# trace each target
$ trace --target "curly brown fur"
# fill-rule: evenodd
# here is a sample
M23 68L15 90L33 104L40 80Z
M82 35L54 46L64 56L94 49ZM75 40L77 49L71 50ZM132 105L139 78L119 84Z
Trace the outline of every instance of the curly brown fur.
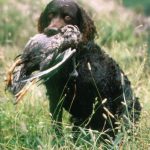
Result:
M114 136L115 136L114 128L116 127L115 122L119 119L126 115L130 119L134 122L138 119L140 114L141 108L140 104L137 98L135 98L131 87L130 82L127 77L117 63L102 50L99 46L94 43L94 39L97 32L93 21L82 8L78 6L78 4L72 1L68 0L54 0L48 4L43 12L42 12L38 22L38 32L44 32L46 28L53 28L58 29L67 24L77 25L82 35L82 39L81 43L77 46L77 53L75 57L77 68L78 76L70 76L74 68L71 60L64 65L63 69L58 72L54 77L47 81L45 83L50 102L50 111L52 114L54 120L61 122L62 120L62 112L64 107L72 116L74 125L73 131L77 126L82 126L96 130L100 131L109 129L109 133ZM106 116L111 119L106 119L104 116ZM106 99L105 103L102 102Z

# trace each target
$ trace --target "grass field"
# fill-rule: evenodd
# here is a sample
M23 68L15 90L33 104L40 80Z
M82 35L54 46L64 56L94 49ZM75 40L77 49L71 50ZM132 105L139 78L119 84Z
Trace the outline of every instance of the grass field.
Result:
M4 80L5 74L11 64L12 64L14 57L20 54L27 40L36 33L36 23L41 10L47 2L45 1L38 1L12 0L14 1L8 0L6 1L0 0L0 8L2 11L2 15L0 15L0 81L1 85L0 90L0 150L49 150L53 149L68 150L83 150L87 149L94 150L108 149L123 150L150 150L150 99L150 65L149 42L148 40L150 35L148 30L143 30L137 33L138 28L133 19L137 17L136 15L128 20L121 20L117 9L103 17L98 17L102 15L92 10L96 26L97 26L99 37L95 40L110 55L118 62L128 76L132 83L132 86L136 94L139 98L143 108L140 120L137 127L135 127L133 131L126 131L119 133L117 139L114 141L106 141L107 144L97 142L97 138L101 134L91 130L87 131L81 129L82 136L78 139L76 143L73 142L71 131L71 125L68 120L69 115L66 111L64 115L63 125L64 129L64 137L57 139L52 127L51 118L48 109L48 103L45 92L45 88L41 85L40 86L34 85L29 92L17 106L13 105L14 97L7 91L5 91L5 85ZM56 144L53 145L51 141L56 138ZM90 140L87 140L83 137L90 136ZM91 11L90 7L85 9ZM124 9L124 15L126 12ZM128 132L131 132L129 136ZM34 7L30 7L34 5Z

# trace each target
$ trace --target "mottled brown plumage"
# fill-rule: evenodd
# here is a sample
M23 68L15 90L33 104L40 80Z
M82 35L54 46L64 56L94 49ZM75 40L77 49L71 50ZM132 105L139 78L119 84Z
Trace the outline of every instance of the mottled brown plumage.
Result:
M22 54L17 59L17 63L19 59L19 63L14 65L12 70L13 78L11 82L12 83L8 85L11 91L15 94L17 94L25 86L26 82L22 80L27 80L27 79L32 77L34 72L35 71L39 71L38 76L39 77L40 72L49 68L53 66L63 59L62 57L66 56L68 52L69 53L71 53L67 57L71 57L72 55L75 51L67 50L69 48L76 48L76 46L79 42L81 38L81 34L76 26L68 25L59 30L56 35L50 36L48 36L44 34L37 34L30 39L27 43ZM34 77L35 80L38 77Z

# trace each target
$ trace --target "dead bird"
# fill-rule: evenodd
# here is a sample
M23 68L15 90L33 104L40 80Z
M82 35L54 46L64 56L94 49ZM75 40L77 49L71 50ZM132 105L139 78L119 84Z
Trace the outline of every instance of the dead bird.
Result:
M71 25L67 25L59 30L54 32L55 29L51 29L47 30L48 34L48 35L44 33L38 34L37 34L30 39L27 43L24 49L22 54L20 54L17 58L15 62L10 69L7 74L6 84L10 91L16 96L18 102L27 91L31 84L31 83L26 87L28 88L23 88L26 84L28 82L32 81L32 85L34 83L33 80L43 76L43 73L46 74L54 70L56 70L69 58L77 51L75 49L77 44L79 43L81 36L80 32L78 28L78 27ZM51 67L54 67L46 72L42 72L42 76L40 73L42 71L46 70ZM33 75L34 71L39 71L38 75L37 73ZM49 36L51 32L52 36ZM26 79L31 78L28 80Z

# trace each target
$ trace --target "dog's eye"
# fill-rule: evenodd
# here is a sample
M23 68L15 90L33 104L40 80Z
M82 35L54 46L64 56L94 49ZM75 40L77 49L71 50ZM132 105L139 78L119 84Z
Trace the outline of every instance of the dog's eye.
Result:
M65 18L65 21L70 21L72 18L69 16L65 16L64 20Z
M53 12L52 14L51 12L48 16L49 19L52 19L54 16Z

